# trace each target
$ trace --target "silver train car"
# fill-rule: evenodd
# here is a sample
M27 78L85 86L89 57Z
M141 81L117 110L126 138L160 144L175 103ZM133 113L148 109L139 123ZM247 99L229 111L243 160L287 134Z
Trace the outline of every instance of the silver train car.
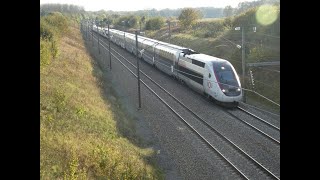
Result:
M243 95L239 78L233 66L229 61L219 58L195 52L191 49L171 44L148 38L142 36L138 36L138 57L167 74L174 77L187 85L196 91L205 95L210 98L223 104L236 105L242 100L242 95ZM135 34L125 32L114 29L109 29L111 41L119 46L136 55L136 45ZM106 37L108 34L108 30L104 28L98 28L94 26L93 30Z

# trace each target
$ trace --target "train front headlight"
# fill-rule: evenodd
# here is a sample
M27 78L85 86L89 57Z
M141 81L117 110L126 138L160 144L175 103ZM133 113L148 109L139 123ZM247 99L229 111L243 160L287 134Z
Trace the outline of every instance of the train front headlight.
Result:
M242 90L239 88L237 88L238 93L240 91Z
M228 93L229 91L229 89L222 89L223 94L224 93Z

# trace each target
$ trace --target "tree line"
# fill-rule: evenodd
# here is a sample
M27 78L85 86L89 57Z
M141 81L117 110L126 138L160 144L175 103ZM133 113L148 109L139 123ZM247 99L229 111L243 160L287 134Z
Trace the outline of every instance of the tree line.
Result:
M256 1L248 2L247 1L239 3L237 8L233 8L230 6L226 6L223 10L223 8L206 7L200 8L167 9L159 10L154 9L148 10L130 11L118 11L120 12L108 11L102 10L93 12L85 11L83 7L75 5L61 4L42 4L40 7L40 15L45 15L51 12L57 12L73 14L77 14L79 20L83 19L87 19L94 20L97 25L102 26L107 26L107 24L112 24L116 28L120 29L125 30L132 28L143 30L156 30L160 29L168 23L168 21L178 21L183 29L189 29L195 24L198 19L204 18L215 17L215 18L222 17L227 17L234 16L240 14L253 7L256 7L266 3L271 4L279 4L279 0L260 0Z
M108 11L102 10L94 12L88 12L81 6L65 4L42 4L40 7L40 15L44 15L51 12L72 13L82 13L103 14L107 15L108 14L115 16L135 16L142 17L144 16L149 18L156 17L162 17L167 18L171 17L178 18L181 14L181 12L186 8L170 9L168 8L160 10L153 9L133 11L114 11L110 10ZM280 0L259 0L255 1L247 2L249 1L240 2L236 8L232 8L231 6L226 6L225 8L205 7L193 8L200 13L202 18L214 18L227 17L240 14L245 11L251 8L259 6L267 3L271 4L280 3Z
M240 2L236 8L232 8L230 5L226 6L223 10L223 15L224 17L228 17L241 14L242 13L252 8L260 6L264 4L267 4L280 5L280 0L256 0L258 1L253 1L249 2L249 1Z
M41 5L40 6L40 16L42 16L46 15L51 12L69 13L84 13L85 11L84 7L70 4L43 4Z

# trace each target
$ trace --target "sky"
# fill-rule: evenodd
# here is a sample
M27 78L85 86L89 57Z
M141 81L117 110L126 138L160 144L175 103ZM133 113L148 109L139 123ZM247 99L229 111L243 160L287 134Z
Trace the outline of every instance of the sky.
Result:
M67 4L79 5L84 7L86 11L98 11L102 9L106 10L121 11L128 11L145 10L154 8L158 10L167 8L171 9L175 9L187 7L211 7L222 8L229 5L236 8L239 2L250 1L254 0L40 0L40 4L52 3Z

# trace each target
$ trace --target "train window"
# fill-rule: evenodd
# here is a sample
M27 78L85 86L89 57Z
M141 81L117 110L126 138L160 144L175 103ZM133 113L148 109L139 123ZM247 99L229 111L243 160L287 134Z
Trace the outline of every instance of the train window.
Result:
M204 68L205 67L205 63L202 62L197 60L192 59L192 64L195 64L196 65Z
M224 84L227 84L233 86L239 87L239 85L236 78L234 73L230 65L229 65L225 63L215 63L213 67L216 74L216 77L218 81Z
M211 78L211 74L209 72L209 78Z
M181 74L198 83L202 85L203 83L203 75L200 74L193 71L182 66L178 65L179 70L181 71L180 74Z

